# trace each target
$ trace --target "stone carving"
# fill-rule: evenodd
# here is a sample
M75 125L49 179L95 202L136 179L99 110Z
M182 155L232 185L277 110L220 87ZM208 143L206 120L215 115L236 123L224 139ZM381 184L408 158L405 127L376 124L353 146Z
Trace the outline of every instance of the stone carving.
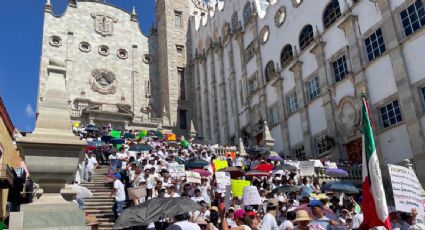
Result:
M286 9L283 7L282 7L276 12L275 17L275 23L277 27L281 27L283 24L286 18Z
M117 81L114 73L106 69L96 69L92 72L92 76L90 80L91 88L94 92L97 92L101 94L114 94L116 93Z
M94 25L96 33L97 33L103 36L112 35L113 33L113 24L117 22L117 19L107 15L99 13L96 13L91 15L94 20Z
M123 49L119 49L117 52L117 56L121 59L125 59L124 60L128 58L128 54L127 50Z
M357 99L353 97L344 97L340 102L337 108L337 123L339 128L343 134L343 138L349 138L355 135L356 135L356 127L360 122L360 115L353 102Z
M144 54L143 57L143 62L147 64L151 64L153 60L152 61L152 56L149 54Z
M51 43L49 44L55 47L60 47L62 44L62 40L59 36L53 35L55 36L50 37L49 43Z

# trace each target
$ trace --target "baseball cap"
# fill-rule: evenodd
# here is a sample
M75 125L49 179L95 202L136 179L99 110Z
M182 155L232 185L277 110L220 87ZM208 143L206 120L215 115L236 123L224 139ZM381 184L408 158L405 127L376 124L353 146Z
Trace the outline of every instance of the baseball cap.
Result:
M323 203L321 201L317 200L312 200L309 204L308 206L311 207L323 207Z
M121 180L121 174L118 172L117 172L113 174L113 177L119 180Z
M234 216L235 219L239 219L243 218L246 214L246 212L244 210L240 209L239 209L235 211Z
M247 216L251 217L255 217L256 215L257 214L253 211L249 211L248 213L247 211Z

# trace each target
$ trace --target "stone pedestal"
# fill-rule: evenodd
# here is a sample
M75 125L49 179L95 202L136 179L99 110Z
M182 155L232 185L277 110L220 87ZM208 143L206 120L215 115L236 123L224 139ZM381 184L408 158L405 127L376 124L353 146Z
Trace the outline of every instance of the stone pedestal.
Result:
M48 77L45 88L45 96L39 103L36 127L33 133L25 137L16 139L18 147L25 160L30 172L30 177L34 182L39 184L43 191L41 198L33 203L21 206L21 212L11 213L10 222L10 229L19 230L53 229L57 230L74 229L90 229L85 224L85 211L79 209L77 205L67 201L61 196L61 191L65 186L65 184L70 183L80 161L83 159L86 143L72 134L70 117L71 109L67 99L66 88L66 75L65 62L58 60L50 60L48 68Z

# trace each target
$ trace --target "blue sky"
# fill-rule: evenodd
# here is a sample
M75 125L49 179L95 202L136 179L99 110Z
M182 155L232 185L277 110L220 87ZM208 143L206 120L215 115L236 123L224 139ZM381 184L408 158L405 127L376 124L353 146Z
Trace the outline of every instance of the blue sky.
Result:
M1 30L0 37L0 93L11 118L15 126L20 130L29 131L33 130L35 124L36 100L38 87L39 69L44 9L44 4L47 0L0 0L0 26ZM135 6L143 32L148 33L154 21L155 12L154 5L155 0L107 0L107 2L131 12L132 7ZM51 0L55 14L60 15L66 8L68 0Z

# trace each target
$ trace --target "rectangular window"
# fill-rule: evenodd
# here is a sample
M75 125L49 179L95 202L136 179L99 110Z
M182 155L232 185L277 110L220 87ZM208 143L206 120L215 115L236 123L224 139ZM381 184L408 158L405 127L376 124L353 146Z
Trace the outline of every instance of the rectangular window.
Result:
M367 38L365 39L365 43L368 59L370 61L371 61L378 57L382 55L386 50L385 44L381 28L379 28L374 32Z
M380 112L383 125L384 129L385 128L398 123L402 121L402 118L399 104L398 100L396 100L380 108Z
M341 57L334 62L333 61L332 65L334 76L335 82L338 82L344 79L347 74L348 76L348 69L345 55Z
M320 155L326 153L330 149L328 145L327 138L326 140L326 135L322 135L322 136L315 138L315 142L317 154Z
M179 119L180 129L184 129L183 130L187 129L187 111L185 110L179 110Z
M293 113L298 109L298 105L296 92L294 92L289 95L288 94L286 101L287 99L287 108L289 112L289 113Z
M255 94L256 90L257 92L258 86L257 81L257 77L255 77L257 76L253 77L251 79L250 78L248 82L248 86L249 94L251 95Z
M408 36L413 33L419 29L424 25L425 25L425 12L422 0L417 0L416 2L410 5L405 9L400 12L401 21L404 29L405 36Z
M179 90L179 100L184 100L186 99L185 92L186 94L185 87L185 82L184 69L178 69L178 73L179 87L180 85Z
M278 124L279 122L279 117L277 105L272 106L269 110L269 120L270 126L274 126Z
M304 151L304 146L302 145L297 147L292 150L292 157L296 160L297 160L301 161L306 160L305 149Z
M175 11L175 25L177 28L181 28L182 26L182 12L178 11Z
M320 88L319 77L317 76L311 80L307 82L307 86L308 98L311 102L313 100L320 95Z

